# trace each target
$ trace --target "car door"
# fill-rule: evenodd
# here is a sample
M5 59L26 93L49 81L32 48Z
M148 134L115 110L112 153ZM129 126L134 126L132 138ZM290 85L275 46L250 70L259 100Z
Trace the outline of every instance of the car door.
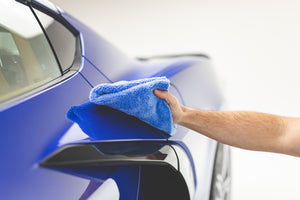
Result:
M65 116L67 111L71 106L80 104L88 100L88 95L93 83L107 81L99 74L93 74L96 78L89 82L83 74L96 73L81 57L81 48L78 33L66 26L67 22L59 21L59 16L55 11L42 6L40 10L14 1L1 1L0 40L0 132L1 136L0 145L0 195L5 199L78 199L84 194L90 183L88 180L42 168L38 165L43 158L59 146L60 139L72 124ZM58 18L52 18L55 14Z

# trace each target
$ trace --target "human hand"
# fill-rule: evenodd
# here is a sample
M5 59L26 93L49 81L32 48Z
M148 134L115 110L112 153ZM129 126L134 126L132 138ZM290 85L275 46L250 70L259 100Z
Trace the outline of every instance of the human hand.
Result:
M162 90L155 89L154 92L155 95L160 98L164 100L168 103L171 110L173 119L173 123L176 124L180 123L181 120L183 116L185 108L184 106L180 104L177 98L166 91L162 91Z

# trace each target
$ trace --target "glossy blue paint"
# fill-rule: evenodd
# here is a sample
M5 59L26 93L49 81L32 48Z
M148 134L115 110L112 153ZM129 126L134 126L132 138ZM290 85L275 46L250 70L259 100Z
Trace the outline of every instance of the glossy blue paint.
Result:
M100 73L104 76L110 81L114 82L120 80L133 80L150 77L161 76L166 76L169 78L183 70L191 66L196 63L199 59L195 57L182 57L163 60L159 62L146 62L134 60L128 57L114 46L101 37L96 33L85 25L75 19L67 13L61 13L77 30L80 30L82 36L81 41L84 45L82 54L85 58L88 61L99 70Z
M192 57L171 58L153 61L137 61L131 59L89 28L68 14L60 10L56 11L66 18L78 31L80 35L82 54L80 71L70 77L42 91L20 100L0 109L0 125L1 129L0 152L0 196L6 199L85 199L97 189L106 178L114 178L120 190L120 199L138 199L140 181L140 166L99 168L63 169L52 170L43 168L39 166L40 161L57 149L66 144L92 142L98 141L90 138L77 126L72 124L65 116L68 109L72 106L76 106L88 101L89 93L92 87L100 83L121 80L131 80L149 77L166 75L171 81L170 92L186 105L203 109L219 110L223 101L222 95L207 59ZM168 139L182 146L187 153L192 164L196 185L194 199L208 199L213 165L216 142L190 130L179 126L174 136ZM135 121L131 121L122 115L116 115L113 123L121 126L114 128L118 131L113 131L112 125L103 117L103 134L99 141L110 140L155 140L166 141L164 137L150 128L137 125ZM50 9L55 10L52 5Z
M106 40L91 29L63 11L62 16L74 26L81 33L82 37L81 39L84 44L84 48L82 54L85 58L95 65L108 79L115 82L118 78L129 70L135 68L135 61L126 56L126 55Z
M72 175L81 178L85 180L90 180L94 183L92 188L91 185L89 189L88 185L83 193L80 198L85 199L84 197L89 197L97 188L103 182L108 178L112 178L117 184L119 190L120 196L120 200L137 199L138 197L138 190L140 179L140 166L126 166L120 167L116 166L114 167L87 167L68 169L63 168L55 169L59 172Z
M102 184L102 182L98 181L91 180L89 183L89 184L84 192L79 199L80 200L84 200L90 197Z
M0 195L12 199L21 199L26 196L29 199L64 199L71 198L75 199L79 197L81 192L87 183L87 180L77 178L40 168L39 165L40 160L57 148L57 141L72 124L65 118L65 114L69 106L74 104L81 103L87 100L87 96L91 88L82 78L78 73L70 78L39 93L16 105L1 112L0 117L1 136L0 145L0 161L1 165L0 178ZM47 197L46 195L52 190L56 192ZM71 189L75 192L71 194L67 191ZM32 191L35 187L36 191Z
M111 178L113 178L116 182L118 186L120 193L120 200L127 200L131 199L133 200L138 199L138 189L140 177L140 171L139 173L140 167L138 166L130 166L126 167L122 167L117 171L113 174Z
M100 73L98 69L89 62L86 58L82 57L82 62L84 67L80 72L89 83L94 87L99 84L104 83L108 83L111 81L108 79Z

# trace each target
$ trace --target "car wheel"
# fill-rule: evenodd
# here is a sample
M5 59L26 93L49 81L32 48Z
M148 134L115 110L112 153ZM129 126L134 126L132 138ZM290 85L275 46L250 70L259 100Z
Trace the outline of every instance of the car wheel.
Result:
M215 161L214 165L214 169L212 178L211 191L210 200L230 200L231 198L231 160L230 147L221 143L218 143L216 151Z

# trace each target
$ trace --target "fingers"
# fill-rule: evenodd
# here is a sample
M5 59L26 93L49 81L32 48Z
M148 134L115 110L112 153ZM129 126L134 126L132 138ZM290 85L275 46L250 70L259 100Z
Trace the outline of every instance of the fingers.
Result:
M168 92L166 91L164 91L156 89L155 88L154 93L155 95L160 98L166 100L167 94L168 96Z
M155 95L160 98L164 100L171 106L174 104L175 98L176 97L174 97L169 93L166 91L155 89L154 92Z
M181 119L183 114L183 109L182 111L181 105L175 96L172 95L166 91L160 91L162 90L155 89L154 92L155 95L160 98L166 101L169 105L172 113L173 121L174 124L178 123Z

